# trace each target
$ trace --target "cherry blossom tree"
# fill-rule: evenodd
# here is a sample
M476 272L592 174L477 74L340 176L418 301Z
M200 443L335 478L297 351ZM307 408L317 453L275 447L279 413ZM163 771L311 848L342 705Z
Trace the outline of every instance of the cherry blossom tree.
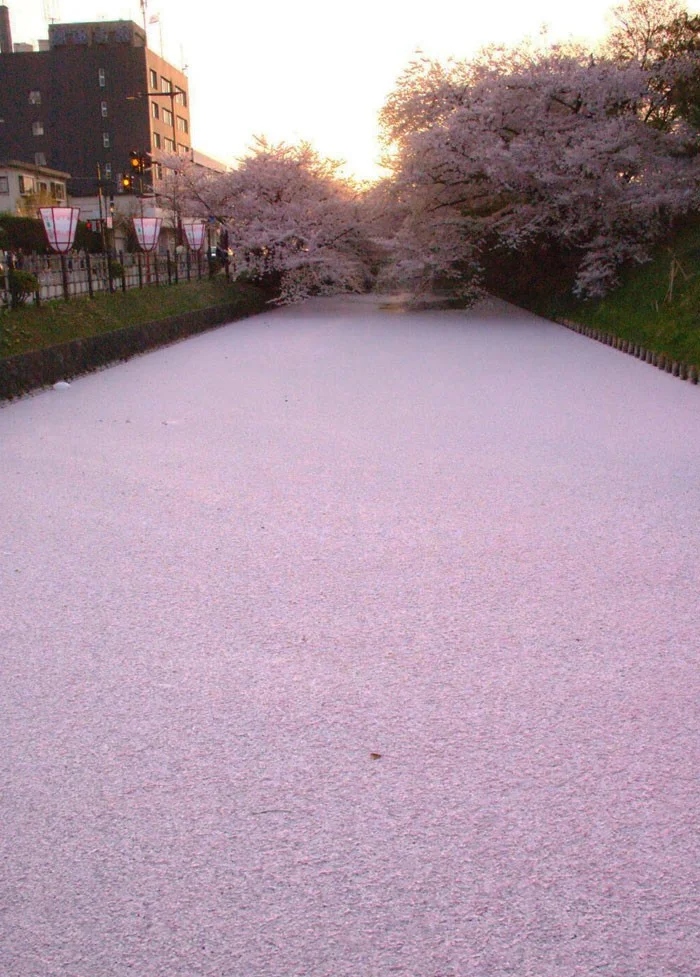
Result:
M612 27L603 45L603 53L612 59L623 62L635 61L643 68L648 68L658 60L661 48L667 38L667 27L684 13L682 5L676 0L626 0L626 2L612 8L610 15Z
M679 118L697 125L700 120L700 17L689 15L676 0L628 0L622 5L614 8L612 12L613 27L603 46L603 51L606 56L620 63L636 63L648 73L649 92L653 95L641 106L646 121L663 128L672 128Z
M417 287L451 284L466 297L473 295L500 252L528 252L552 245L575 259L575 291L584 296L602 295L614 284L621 264L647 260L652 246L674 218L698 205L697 133L681 121L667 130L647 124L640 109L660 96L650 89L648 74L636 60L624 63L596 59L572 47L541 50L523 48L516 52L488 51L474 63L442 72L429 61L412 66L381 116L393 158L397 198L407 213L396 236L396 273Z
M187 212L193 216L213 216L227 232L229 246L233 249L237 270L256 280L279 283L279 302L292 302L309 295L362 290L367 286L369 248L362 215L360 188L340 175L341 163L321 158L309 145L272 145L261 139L252 154L241 161L238 167L225 174L207 173L184 160L170 159L167 164L178 173L178 181L184 189Z
M679 118L685 120L696 128L700 128L700 16L690 17L686 12L682 12L667 25L664 38L661 42L654 71L658 78L657 87L665 93L666 123L671 125Z
M580 296L601 296L614 285L622 265L648 260L653 246L682 214L698 209L700 180L700 138L694 123L700 120L700 18L690 18L674 0L629 0L614 12L615 24L603 51L592 54L575 46L523 43L516 48L490 47L471 60L440 62L421 57L406 69L380 113L391 177L368 190L343 177L339 162L323 159L308 145L272 145L260 139L251 154L226 174L212 174L178 157L164 160L172 175L164 187L184 214L214 217L225 230L240 273L277 286L280 301L365 288L382 265L388 266L382 281L422 289L448 288L466 299L497 279L514 256L529 262L535 279L544 254Z

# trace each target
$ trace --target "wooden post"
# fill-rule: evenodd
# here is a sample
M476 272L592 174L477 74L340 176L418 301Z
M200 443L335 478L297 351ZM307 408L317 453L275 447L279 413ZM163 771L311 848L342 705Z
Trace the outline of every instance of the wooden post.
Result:
M69 287L67 269L66 257L65 253L61 253L60 256L61 271L62 275L63 293L64 301L69 302Z
M112 269L111 253L108 251L106 255L107 267L108 282L109 292L112 294L115 290L113 282Z
M85 255L89 297L92 298L94 297L93 288L92 271L91 267L90 254L86 250Z

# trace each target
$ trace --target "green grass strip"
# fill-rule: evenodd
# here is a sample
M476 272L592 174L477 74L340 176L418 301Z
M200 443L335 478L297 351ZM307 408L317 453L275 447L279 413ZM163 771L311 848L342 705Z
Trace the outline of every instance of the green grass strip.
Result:
M538 303L534 311L553 319L566 319L633 342L653 352L661 353L673 360L700 367L700 226L683 230L671 244L658 249L652 262L627 270L619 287L603 300L583 302L569 299Z
M255 286L239 283L229 283L222 277L211 281L192 282L160 287L152 286L131 289L125 293L100 293L92 299L81 297L68 302L56 301L43 303L40 307L30 306L0 313L0 359L50 347L78 339L107 333L130 326L157 321L197 310L229 305L240 306L241 311L258 312L264 305L264 296Z

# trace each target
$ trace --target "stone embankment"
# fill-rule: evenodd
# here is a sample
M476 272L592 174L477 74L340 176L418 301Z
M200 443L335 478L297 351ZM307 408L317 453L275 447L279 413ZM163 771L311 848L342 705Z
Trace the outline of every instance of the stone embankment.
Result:
M0 360L0 401L13 399L38 389L97 370L228 322L247 317L261 309L241 308L240 303L191 311L158 321L132 326L102 334L76 339L69 342Z

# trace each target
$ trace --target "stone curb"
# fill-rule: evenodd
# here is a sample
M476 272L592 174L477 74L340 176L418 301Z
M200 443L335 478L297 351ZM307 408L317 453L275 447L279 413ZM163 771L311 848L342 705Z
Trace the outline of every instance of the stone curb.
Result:
M674 360L664 354L653 352L634 342L614 335L605 333L592 327L584 325L563 319L557 319L557 323L579 334L603 343L637 358L692 384L698 385L700 372L697 366Z

